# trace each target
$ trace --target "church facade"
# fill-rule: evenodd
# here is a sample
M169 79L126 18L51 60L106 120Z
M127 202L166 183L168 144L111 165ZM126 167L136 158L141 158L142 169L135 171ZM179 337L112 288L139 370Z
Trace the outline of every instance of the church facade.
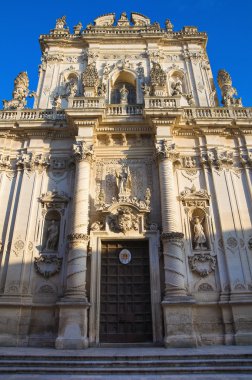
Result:
M12 100L4 100L4 108L0 113L0 346L46 346L77 349L103 345L150 343L167 347L189 347L212 344L252 344L252 198L251 181L252 159L252 109L243 107L229 75L224 69L219 71L217 80L221 90L222 106L218 102L212 72L206 51L207 35L191 25L175 32L170 21L166 20L164 28L139 13L132 13L130 20L124 12L118 19L112 13L99 17L85 28L78 22L71 34L64 17L57 19L55 28L48 34L40 36L42 54L37 91L30 93L28 73L21 72L15 80ZM26 96L34 96L34 109L26 108Z

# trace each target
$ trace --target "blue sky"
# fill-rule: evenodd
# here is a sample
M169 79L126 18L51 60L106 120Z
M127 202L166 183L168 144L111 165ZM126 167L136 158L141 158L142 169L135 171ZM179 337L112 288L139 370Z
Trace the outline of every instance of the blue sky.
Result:
M10 99L13 88L13 82L16 75L21 71L27 71L30 79L30 90L36 90L38 78L38 67L41 55L38 40L40 34L46 34L54 27L56 18L66 15L70 29L81 20L84 26L93 21L96 17L105 13L114 12L119 16L122 11L126 11L129 15L131 11L142 13L163 26L166 18L170 18L174 26L174 30L179 30L185 25L196 25L200 31L206 31L209 37L207 49L216 84L217 73L219 68L224 68L231 74L233 81L233 86L237 88L238 95L242 97L244 106L252 106L252 71L251 67L252 55L252 0L180 0L176 1L164 0L93 0L89 1L79 0L46 0L40 1L22 0L14 0L10 1L2 1L0 13L1 64L0 87L0 99Z

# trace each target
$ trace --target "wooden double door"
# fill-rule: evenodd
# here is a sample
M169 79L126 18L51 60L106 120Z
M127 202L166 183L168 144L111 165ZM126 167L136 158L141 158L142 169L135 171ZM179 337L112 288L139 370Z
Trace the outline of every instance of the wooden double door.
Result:
M101 296L100 311L100 342L113 343L127 343L148 342L152 342L152 329L150 283L149 258L149 254L148 241L132 240L125 240L123 241L106 241L102 242L101 266L101 287L100 292Z

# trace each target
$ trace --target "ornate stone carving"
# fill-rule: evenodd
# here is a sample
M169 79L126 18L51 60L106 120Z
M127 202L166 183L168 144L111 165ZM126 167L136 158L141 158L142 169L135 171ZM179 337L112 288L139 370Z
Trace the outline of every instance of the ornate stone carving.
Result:
M201 154L200 160L202 165L205 166L215 166L217 170L221 170L225 168L228 168L233 165L233 152L229 150L225 150L217 147L210 151Z
M124 206L117 208L117 213L109 216L109 225L110 229L114 232L122 232L125 234L133 230L138 231L139 229L139 219L138 215L135 214L130 207L122 207Z
M6 155L0 154L0 170L11 170L12 168L11 162L10 160L10 156L8 155Z
M48 209L60 209L67 206L68 203L70 199L64 192L59 192L55 190L51 190L53 191L48 191L47 193L43 193L39 199L39 200L41 203L43 208Z
M170 95L174 96L177 96L182 95L183 91L182 87L182 83L180 79L177 79L177 80L173 82L171 86L172 88L172 94Z
M115 19L115 13L110 13L103 15L99 17L94 20L94 23L96 27L109 27L113 26Z
M216 258L212 256L209 254L199 253L201 254L196 254L193 256L189 257L189 261L190 267L192 271L197 273L202 277L207 277L210 273L214 271L216 267Z
M129 167L125 166L122 166L122 168L120 172L118 170L116 173L116 182L118 190L118 195L119 199L123 197L129 197L131 194L132 185L131 180L131 175Z
M131 15L131 20L134 26L146 26L150 25L150 19L147 17L139 13L132 12Z
M42 255L39 257L34 259L34 264L36 272L46 278L48 278L60 272L62 264L62 258L55 256Z
M126 87L124 84L120 90L120 103L123 104L127 104L128 102L128 96L129 92Z
M27 152L25 148L24 150L20 150L20 151L16 157L16 166L18 170L32 170L34 167L34 163L32 158L32 154L31 152Z
M29 88L28 90L29 85L29 81L28 77L27 72L22 72L20 73L19 73L14 82L13 99L9 101L5 100L3 100L3 105L5 110L18 109L22 109L26 106L27 102L26 99L29 93Z
M175 163L175 162L180 163L181 163L180 158L180 154L176 149L175 144L165 139L156 143L156 150L157 156L161 159L168 159Z
M126 27L124 26L128 26L130 25L130 21L128 19L126 12L123 12L120 17L120 18L117 23L117 26L122 27L120 26Z
M71 241L71 242L76 240L80 241L84 241L88 242L89 240L89 236L87 234L77 233L72 233L67 236L69 241Z
M74 29L74 34L77 35L81 33L81 30L83 26L81 22L80 22L76 25L75 25L73 29Z
M40 173L44 171L42 170L47 170L50 166L50 155L36 154L36 155L34 159L34 164L36 170L37 168Z
M62 16L62 17L57 19L56 22L55 29L64 29L66 25L66 16Z
M172 32L173 30L173 25L169 19L166 19L165 21L165 25L167 32Z
M162 240L166 240L171 241L171 240L176 241L180 244L181 244L181 240L184 238L184 234L181 232L165 232L164 234L163 232L161 236Z
M166 95L166 74L162 68L161 67L160 63L156 62L152 62L152 67L150 73L150 80L151 90L151 94L155 96Z
M88 146L86 142L84 141L79 141L75 144L73 144L73 156L76 161L88 160L92 160L94 154L93 150L93 146L91 145Z
M232 86L232 80L230 75L226 70L222 69L223 70L219 70L217 79L219 87L220 87L222 95L222 104L227 107L231 106L235 106L242 107L242 105L241 98L235 98L234 95L237 95L237 90L233 87Z
M97 94L99 82L99 77L95 62L91 62L93 63L88 64L82 76L82 82L83 86L84 96L96 96Z
M179 200L181 200L183 205L187 207L187 209L199 207L205 210L209 207L209 205L210 196L207 191L208 190L202 189L197 190L195 186L193 184L192 188L185 188L185 190L180 193Z
M207 249L205 245L206 243L206 238L202 222L198 216L196 216L193 221L194 225L193 227L193 231L194 237L193 235L193 240L195 244L194 249L197 250Z
M47 251L51 251L53 252L57 250L59 234L59 228L55 220L52 220L49 225L47 231L47 236L45 250Z

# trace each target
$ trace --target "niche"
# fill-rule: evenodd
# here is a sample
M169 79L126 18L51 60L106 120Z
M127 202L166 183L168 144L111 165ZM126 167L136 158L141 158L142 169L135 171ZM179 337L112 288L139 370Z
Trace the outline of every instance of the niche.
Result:
M136 80L132 74L128 72L122 70L114 82L114 84L112 80L111 93L111 97L110 95L111 103L112 104L123 104L121 103L133 105L137 103L136 90Z

